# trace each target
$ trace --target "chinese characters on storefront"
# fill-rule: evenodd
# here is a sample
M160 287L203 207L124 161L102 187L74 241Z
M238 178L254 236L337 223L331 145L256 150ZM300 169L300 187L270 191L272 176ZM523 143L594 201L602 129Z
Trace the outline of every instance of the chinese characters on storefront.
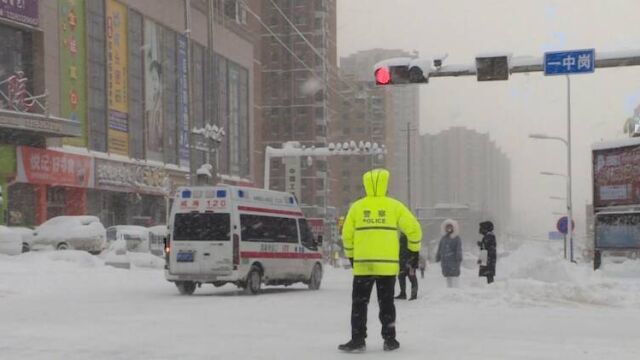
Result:
M86 78L85 31L85 0L59 0L59 7L60 59L60 77L61 91L60 99L62 116L80 124L83 136L76 138L65 138L65 144L77 146L86 146Z
M128 71L127 18L127 7L113 0L107 0L106 7L107 74L108 124L108 152L126 156L129 156L128 122Z

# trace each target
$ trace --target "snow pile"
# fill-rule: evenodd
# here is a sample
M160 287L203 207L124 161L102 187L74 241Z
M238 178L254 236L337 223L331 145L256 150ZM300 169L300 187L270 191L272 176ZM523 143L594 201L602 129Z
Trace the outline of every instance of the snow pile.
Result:
M127 254L132 265L138 268L160 269L164 269L165 260L157 256L147 253L131 252Z
M640 261L630 261L620 264L604 264L602 271L592 271L592 263L574 264L563 259L561 246L553 243L539 242L524 242L519 248L505 256L498 257L496 283L488 287L483 278L477 278L477 268L462 268L461 285L459 289L447 289L441 286L431 291L430 301L452 303L471 303L487 306L541 306L545 307L561 305L565 306L588 305L619 307L640 307L640 284L637 280L640 276Z
M22 238L21 234L15 231L10 228L4 226L0 226L0 254L13 255L19 255L22 251Z

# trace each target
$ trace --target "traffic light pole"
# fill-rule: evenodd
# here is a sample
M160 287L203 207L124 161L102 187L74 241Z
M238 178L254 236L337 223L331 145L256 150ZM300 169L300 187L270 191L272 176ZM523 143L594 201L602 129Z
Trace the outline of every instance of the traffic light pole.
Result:
M596 52L595 68L602 68L636 66L640 65L640 50L635 50L608 52ZM544 72L544 57L515 57L511 59L509 73L515 73ZM429 78L442 77L476 76L477 74L475 63L471 65L444 65L435 69L429 73Z

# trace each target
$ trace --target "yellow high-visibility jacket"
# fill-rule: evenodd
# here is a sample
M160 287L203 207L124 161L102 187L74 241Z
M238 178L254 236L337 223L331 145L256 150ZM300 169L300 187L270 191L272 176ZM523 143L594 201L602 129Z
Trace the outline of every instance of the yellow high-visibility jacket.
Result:
M343 243L346 257L353 259L353 275L397 275L399 271L399 231L405 234L408 239L408 250L419 253L421 246L422 232L421 227L414 215L400 201L386 196L389 178L389 172L384 169L375 169L363 174L363 183L366 193L365 197L355 202L351 207L344 222L342 233Z

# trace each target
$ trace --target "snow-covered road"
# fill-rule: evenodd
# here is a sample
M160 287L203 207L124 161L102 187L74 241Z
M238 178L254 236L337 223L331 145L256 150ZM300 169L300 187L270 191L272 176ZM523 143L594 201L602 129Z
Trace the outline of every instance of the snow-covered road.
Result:
M134 267L131 271L105 267L102 260L80 251L30 253L12 257L0 255L0 359L342 359L353 355L339 353L335 347L349 338L350 271L328 268L321 291L311 292L303 286L267 288L260 296L244 295L230 285L218 289L205 285L192 297L179 296L174 286L164 280L162 270L151 267ZM587 265L575 266L563 263L547 245L532 244L499 261L497 283L488 287L474 276L474 268L464 269L460 289L446 289L437 266L431 267L421 285L419 301L397 303L399 352L383 353L375 294L370 306L368 348L366 357L372 359L640 359L640 262L606 266L603 271L592 273ZM162 264L146 261L149 266ZM140 266L147 259L139 259Z

